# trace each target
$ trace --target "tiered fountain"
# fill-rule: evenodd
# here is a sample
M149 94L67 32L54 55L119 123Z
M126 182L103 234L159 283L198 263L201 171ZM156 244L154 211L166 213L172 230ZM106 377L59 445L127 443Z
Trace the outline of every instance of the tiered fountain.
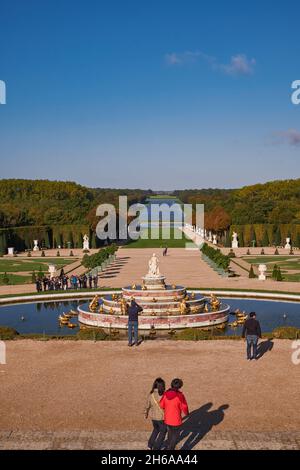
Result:
M121 329L126 329L128 320L127 311L130 302L133 298L143 309L139 319L139 329L146 330L156 329L161 330L207 327L225 324L228 320L229 306L221 303L213 294L209 299L204 298L200 293L188 292L184 286L166 285L164 276L160 274L158 260L154 253L149 261L149 271L142 279L142 284L124 287L120 293L105 295L101 297L97 296L88 304L78 307L79 314L78 318L80 323L95 327Z

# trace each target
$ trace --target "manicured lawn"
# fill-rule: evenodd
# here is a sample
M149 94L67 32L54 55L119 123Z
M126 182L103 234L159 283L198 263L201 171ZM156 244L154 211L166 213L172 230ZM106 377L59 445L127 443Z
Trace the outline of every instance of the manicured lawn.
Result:
M38 271L41 267L43 271L48 271L48 264L52 263L59 267L65 266L72 263L78 259L76 258L68 259L59 257L55 258L44 258L46 257L38 258L34 258L18 259L18 257L15 257L11 259L5 258L0 259L0 273L8 272L7 273L19 272Z
M163 234L161 229L156 228L151 230L144 229L141 234L148 235L148 239L143 239L141 236L137 241L133 241L126 245L126 248L162 248L166 246L170 248L185 248L187 242L188 243L192 244L192 241L184 236L184 234L179 229L175 228L170 228L170 237L168 240L167 235Z
M300 280L300 259L297 255L287 256L262 256L255 257L242 257L249 265L254 264L252 265L266 264L267 268L267 276L271 277L273 269L275 264L280 267L283 277L283 281L290 282L299 282ZM299 272L291 272L290 274L291 269L293 271L299 271Z
M0 285L18 285L31 283L31 276L26 276L11 274L7 274L8 280L9 278L9 282L8 284L2 281L4 276L2 273L0 276Z

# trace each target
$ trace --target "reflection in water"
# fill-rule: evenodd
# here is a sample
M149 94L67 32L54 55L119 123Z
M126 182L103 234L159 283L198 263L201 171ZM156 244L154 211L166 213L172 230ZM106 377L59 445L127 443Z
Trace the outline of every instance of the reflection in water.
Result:
M80 299L80 300L31 303L6 306L0 307L0 326L8 326L14 328L20 333L34 333L56 335L73 335L78 332L79 327L72 329L59 325L58 316L71 310L76 310L78 305L86 303L88 299ZM256 311L258 320L260 321L263 332L271 332L275 327L282 326L294 326L300 328L300 303L278 302L244 299L230 299L226 298L221 300L230 305L232 312L239 308L247 312ZM242 325L235 328L226 328L223 334L231 336L240 335L242 330ZM233 321L235 317L230 315L229 322ZM78 323L76 317L74 322Z

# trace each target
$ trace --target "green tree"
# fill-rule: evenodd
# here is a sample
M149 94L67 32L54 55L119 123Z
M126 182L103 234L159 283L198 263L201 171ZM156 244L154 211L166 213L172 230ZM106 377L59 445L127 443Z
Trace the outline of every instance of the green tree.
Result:
M282 237L280 227L279 225L276 230L275 235L274 242L275 246L281 246L282 244Z
M72 247L73 249L74 245L73 235L71 231L69 231L68 238L68 244L71 249Z
M265 229L262 240L262 246L264 247L268 247L270 244L268 233L267 229Z
M8 277L7 273L6 271L3 275L2 280L3 284L8 285L10 282L9 275Z
M298 232L296 238L296 245L299 249L300 247L300 232Z
M238 239L239 245L240 247L244 247L245 246L244 239L243 231L241 230L238 234Z
M250 233L250 246L257 246L257 240L255 231L253 226L251 226Z
M31 279L33 284L34 283L36 282L36 274L34 270L32 273Z

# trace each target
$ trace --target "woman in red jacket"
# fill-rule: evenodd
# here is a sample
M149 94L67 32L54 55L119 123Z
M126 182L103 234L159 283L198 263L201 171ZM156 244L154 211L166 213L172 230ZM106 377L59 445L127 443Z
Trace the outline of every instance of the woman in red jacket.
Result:
M160 406L164 411L164 421L168 428L168 442L167 449L171 450L175 449L178 438L179 437L180 427L182 423L182 414L187 415L189 414L188 406L185 397L182 392L178 391L183 387L183 381L177 378L172 380L171 388L165 392L160 402Z

